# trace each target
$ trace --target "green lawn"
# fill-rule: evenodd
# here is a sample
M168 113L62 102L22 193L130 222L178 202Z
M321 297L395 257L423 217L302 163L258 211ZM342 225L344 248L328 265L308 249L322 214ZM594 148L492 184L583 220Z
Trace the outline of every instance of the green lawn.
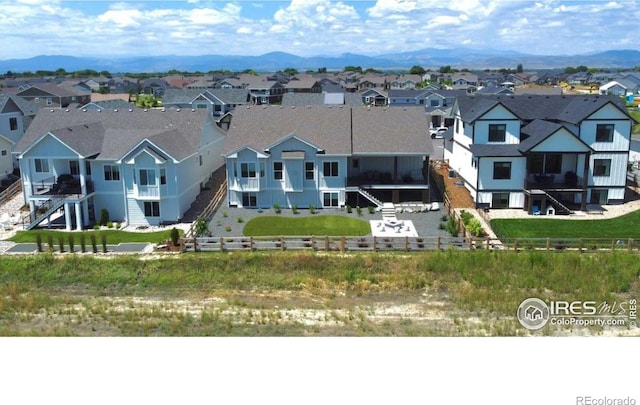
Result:
M244 228L244 235L249 236L294 235L301 236L307 235L338 236L362 236L370 233L370 224L366 221L342 216L320 215L307 217L295 218L276 216L267 216L254 218L247 223Z
M635 120L639 122L639 123L633 126L632 133L635 134L640 134L640 111L639 111L632 109L628 109L628 110L630 114Z
M599 220L595 219L576 220L540 218L540 217L524 219L493 219L490 224L499 239L518 238L631 238L640 239L640 210L616 218Z
M170 228L166 229L168 230L155 232L129 232L118 230L110 230L88 231L83 232L86 236L88 244L90 233L95 233L100 241L100 234L107 234L107 244L115 244L131 242L136 242L159 243L170 239ZM8 240L18 243L36 243L36 238L39 233L42 237L42 242L46 243L48 235L52 235L54 239L54 243L57 243L59 236L63 235L66 242L69 234L74 234L77 244L79 244L80 232L53 231L49 230L33 230L29 231L18 231L15 236ZM184 232L180 230L181 236Z

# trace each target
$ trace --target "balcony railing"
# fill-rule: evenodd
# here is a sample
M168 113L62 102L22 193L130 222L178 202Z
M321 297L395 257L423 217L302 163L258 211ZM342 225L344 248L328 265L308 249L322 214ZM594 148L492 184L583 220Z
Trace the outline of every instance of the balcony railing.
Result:
M570 177L568 178L563 175L555 175L551 174L549 175L530 175L525 181L525 188L528 189L555 190L572 190L583 189L583 182L584 178L579 176Z
M40 180L32 184L31 187L32 195L83 195L79 179L63 176L58 177L52 176L52 177ZM88 180L86 183L86 194L91 194L94 190L93 182Z

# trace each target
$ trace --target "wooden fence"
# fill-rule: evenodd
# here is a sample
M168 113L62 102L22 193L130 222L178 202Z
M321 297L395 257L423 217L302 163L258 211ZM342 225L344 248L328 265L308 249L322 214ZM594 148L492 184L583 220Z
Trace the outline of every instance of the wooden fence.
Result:
M191 237L194 235L195 227L196 223L201 220L208 222L213 216L216 210L219 206L226 196L227 182L226 177L223 182L219 187L216 193L209 203L202 212L192 224L186 233L186 237Z
M21 179L18 179L8 187L0 193L0 206L4 204L15 196L22 191L22 183Z
M532 250L560 252L567 251L578 251L582 253L596 253L618 251L640 253L640 239L620 239L590 238L579 239L555 238L519 238L500 240L493 238L453 237L377 237L373 236L361 237L297 236L267 237L224 237L184 238L180 240L184 251L189 252L273 251L287 251L296 250L348 252L365 251L377 252L382 251L439 251L451 249L458 250L490 250L510 252L528 251Z

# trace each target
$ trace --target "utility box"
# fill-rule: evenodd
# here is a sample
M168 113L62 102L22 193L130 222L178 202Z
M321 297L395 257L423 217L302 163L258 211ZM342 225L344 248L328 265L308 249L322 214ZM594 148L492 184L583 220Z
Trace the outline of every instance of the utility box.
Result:
M548 206L550 207L547 207L546 211L546 215L555 215L555 210L553 206Z

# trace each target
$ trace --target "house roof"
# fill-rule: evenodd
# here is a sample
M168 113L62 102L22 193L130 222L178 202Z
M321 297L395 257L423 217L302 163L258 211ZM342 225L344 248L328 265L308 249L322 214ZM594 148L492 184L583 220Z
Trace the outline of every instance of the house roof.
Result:
M623 113L629 116L620 97L610 96L585 95L540 96L532 95L522 96L486 96L478 97L474 96L458 97L460 111L465 122L472 122L479 118L499 103L523 120L530 121L541 119L577 124L588 117L607 104L611 103Z
M433 147L429 134L427 117L423 109L417 108L356 108L352 109L353 145L353 154L390 154L429 155L433 153Z
M23 114L29 116L34 115L38 112L39 108L38 106L31 103L18 96L10 94L0 94L0 113L2 113L6 107L8 103L13 102L20 110Z
M86 157L98 154L97 158L107 160L119 160L136 145L147 139L159 148L170 154L172 158L179 161L198 151L202 132L208 117L207 110L184 110L179 112L174 110L148 110L136 109L115 111L111 110L47 110L38 113L21 139L16 146L14 152L18 154L22 154L49 132L58 137L74 150Z
M520 143L518 148L521 152L526 153L556 133L563 128L573 135L579 143L582 143L587 150L592 150L589 146L577 137L577 135L570 127L557 123L538 119L533 121L521 129L521 133L529 136Z
M264 151L269 147L292 135L323 149L326 154L340 155L363 154L393 154L429 155L434 151L428 134L426 114L419 109L387 108L370 108L339 106L264 106L248 106L236 109L225 141L224 154L229 155L243 148L251 148L257 151Z
M345 105L357 107L362 105L362 100L360 94L345 92L341 92L337 93L287 93L283 94L282 106L297 106L320 105Z

